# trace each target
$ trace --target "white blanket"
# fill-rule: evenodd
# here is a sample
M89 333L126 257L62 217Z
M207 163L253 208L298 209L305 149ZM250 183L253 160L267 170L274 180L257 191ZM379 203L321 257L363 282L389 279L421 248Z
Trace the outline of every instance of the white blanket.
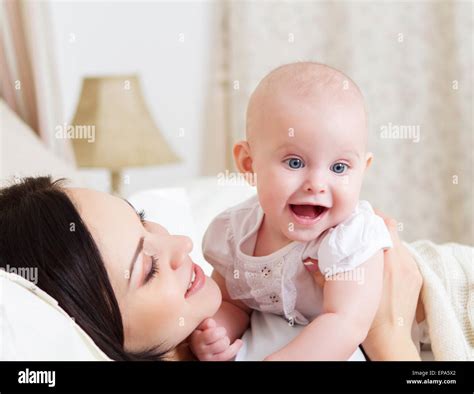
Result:
M421 240L410 244L406 244L417 263L423 277L422 300L424 304L427 325L434 359L438 361L468 361L474 359L474 248L453 243L438 245L426 240Z

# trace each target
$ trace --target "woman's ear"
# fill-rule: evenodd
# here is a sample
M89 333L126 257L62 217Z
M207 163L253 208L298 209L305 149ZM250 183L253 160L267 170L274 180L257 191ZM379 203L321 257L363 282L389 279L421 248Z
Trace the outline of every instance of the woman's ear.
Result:
M247 141L239 141L234 145L233 152L235 164L239 172L243 174L250 185L255 186L253 164L249 145Z

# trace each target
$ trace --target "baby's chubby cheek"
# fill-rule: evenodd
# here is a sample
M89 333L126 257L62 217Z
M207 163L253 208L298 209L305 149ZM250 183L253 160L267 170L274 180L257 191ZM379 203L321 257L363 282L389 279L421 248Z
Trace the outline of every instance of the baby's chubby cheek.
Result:
M333 194L333 203L332 207L330 211L330 217L332 222L334 222L331 227L347 219L350 215L355 209L359 200L359 190L354 188L352 189L348 188L342 192Z
M269 174L261 175L260 172L257 176L257 192L260 204L265 212L268 214L272 213L281 215L288 202L289 195L291 194L291 187L280 179L277 179L275 175Z

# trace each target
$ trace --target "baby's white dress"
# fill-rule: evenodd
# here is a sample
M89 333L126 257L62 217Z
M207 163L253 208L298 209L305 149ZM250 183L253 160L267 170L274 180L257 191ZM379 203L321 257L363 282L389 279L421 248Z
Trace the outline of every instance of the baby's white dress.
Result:
M218 215L210 224L203 239L203 252L206 259L225 279L227 290L231 298L241 301L252 309L284 316L290 323L307 324L322 312L322 290L315 285L310 273L305 268L303 262L309 258L317 259L322 273L328 275L352 271L353 279L363 280L363 270L355 270L378 251L392 247L390 235L382 219L376 215L367 201L359 201L355 210L345 221L336 226L325 231L315 240L305 243L295 241L267 256L253 256L258 230L262 222L264 214L256 195L240 204L229 209Z

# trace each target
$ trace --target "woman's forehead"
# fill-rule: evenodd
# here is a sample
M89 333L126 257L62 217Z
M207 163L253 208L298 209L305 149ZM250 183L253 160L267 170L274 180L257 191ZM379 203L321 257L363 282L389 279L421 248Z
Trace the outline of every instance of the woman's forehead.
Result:
M100 192L88 189L71 188L66 191L76 206L82 219L88 228L101 254L113 286L117 290L122 289L125 283L127 270L136 250L137 244L145 231L134 209L123 199Z
M117 222L121 223L125 220L136 222L137 217L132 207L124 200L106 193L101 192L90 189L78 188L68 188L64 189L78 210L81 217L86 223L90 224L99 225L104 221L111 222Z

